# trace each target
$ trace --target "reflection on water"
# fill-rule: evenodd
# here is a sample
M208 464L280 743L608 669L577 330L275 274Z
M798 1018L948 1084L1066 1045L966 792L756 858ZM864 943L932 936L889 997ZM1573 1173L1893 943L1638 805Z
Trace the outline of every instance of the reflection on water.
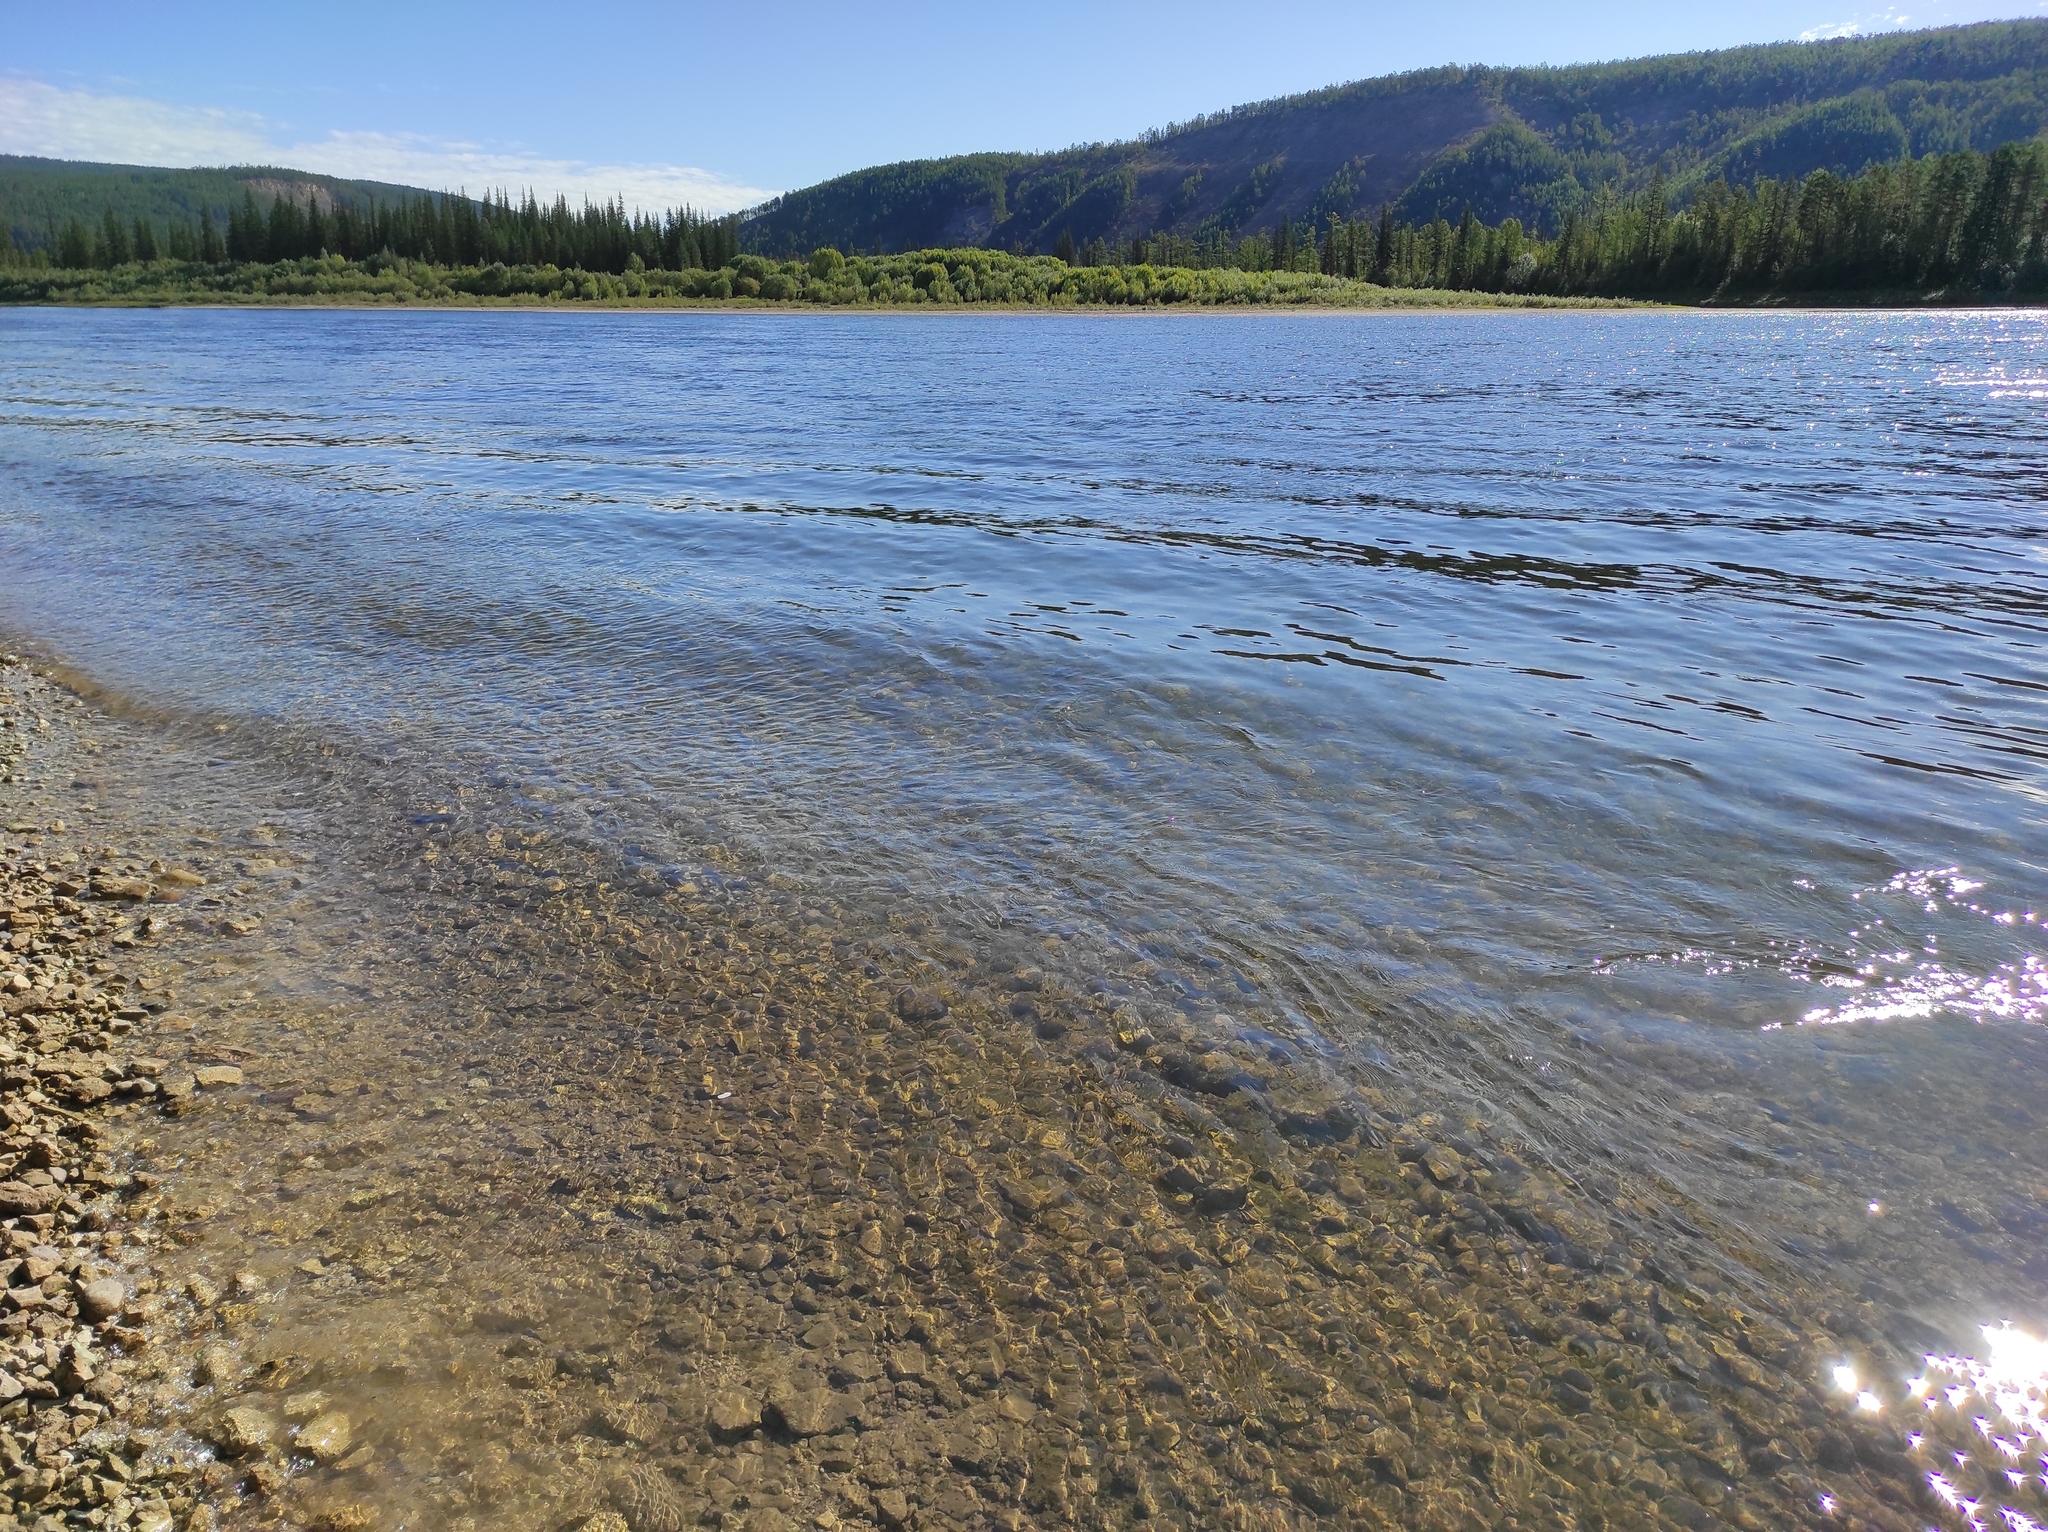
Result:
M1969 898L1986 887L1952 867L1898 873L1879 888L1857 891L1855 898L1873 909L1894 909L1893 924L1887 927L1885 914L1869 914L1863 927L1852 928L1854 969L1844 972L1840 961L1814 964L1815 983L1857 993L1853 999L1811 1009L1798 1020L1802 1026L1929 1019L1941 1015L2040 1023L2048 1017L2048 954L2030 950L1986 973L1954 969L1941 960L1941 930L1969 917L2006 927L2038 927L2034 910L1997 909ZM1908 903L1918 903L1918 911L1898 918Z
M2035 316L1574 316L1092 325L468 316L6 315L0 582L6 621L110 687L292 783L284 798L360 882L292 918L311 950L250 946L247 974L183 978L233 1040L290 1066L243 1123L281 1207L282 1351L309 1355L345 1284L291 1273L307 1258L361 1282L465 1252L469 1274L418 1279L452 1313L508 1300L481 1287L524 1262L724 1346L621 1353L615 1373L669 1412L739 1383L886 1393L878 1418L941 1405L924 1382L852 1372L896 1345L1005 1345L973 1429L1052 1430L999 1415L1013 1389L1074 1433L1042 1504L1141 1506L1157 1473L1298 1474L1297 1506L1391 1497L1385 1516L1566 1504L1730 1521L1838 1495L1876 1525L1941 1509L1871 1500L1866 1479L1911 1486L1885 1390L1998 1314L2039 1327L2048 1286L2042 896L2043 452ZM389 1449L470 1484L574 1480L560 1460L482 1465L474 1421L595 1410L585 1356L622 1339L571 1299L541 1296L527 1329L404 1333L481 1381L410 1378L472 1423ZM342 1238L352 1112L416 1114L422 1160ZM826 1090L852 1114L831 1163L789 1168L790 1119L725 1124L726 1103ZM320 1081L318 1028L286 1046L279 1012L233 1004L243 983L320 996L377 1047ZM934 1205L880 1236L916 1298L794 1281L787 1271L860 1267L864 1227L915 1183ZM735 1442L709 1439L663 1471L706 1505L742 1495ZM446 1174L519 1189L486 1231L412 1188ZM1283 1380L1314 1372L1351 1413L1310 1443ZM744 1165L782 1188L759 1213L723 1178L687 1195L697 1156ZM1331 1465L1383 1429L1409 1444L1356 1485ZM1075 1189L1057 1229L1009 1195L1034 1175ZM833 1475L774 1440L792 1512ZM946 992L936 1030L903 1032L899 983ZM924 1322L969 1270L993 1282L972 1314ZM1538 1446L1482 1469L1461 1432ZM1271 1330L1256 1389L1231 1352ZM232 1175L191 1135L185 1176ZM330 1393L384 1387L335 1358ZM840 1339L805 1345L820 1293ZM1255 1226L1265 1189L1305 1200ZM949 1223L948 1187L991 1221ZM874 1476L916 1477L907 1446Z
M1926 1465L1927 1482L1943 1506L1976 1527L2000 1523L2011 1532L2037 1532L2041 1524L2027 1509L2039 1512L2048 1501L2048 1431L2048 1342L2008 1323L1982 1326L1982 1355L1928 1355L1923 1373L1910 1381L1901 1409L1915 1460Z

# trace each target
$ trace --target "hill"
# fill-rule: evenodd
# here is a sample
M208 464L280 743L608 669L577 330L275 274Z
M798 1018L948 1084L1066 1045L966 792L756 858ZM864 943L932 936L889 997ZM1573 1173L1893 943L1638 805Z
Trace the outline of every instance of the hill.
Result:
M203 209L222 225L250 192L266 209L278 195L298 204L316 200L326 211L338 204L363 208L372 203L409 203L426 194L415 188L320 175L286 168L263 166L175 169L0 155L0 223L19 247L38 250L54 243L54 232L71 219L95 227L110 207L124 225L139 217L154 224L196 224Z
M1534 230L1556 233L1568 213L1663 180L1679 192L1724 179L1738 186L1825 169L1847 177L1872 164L2034 138L2048 126L2048 20L2029 20L1809 43L1778 44L1567 68L1448 67L1372 79L1231 109L1119 144L1084 146L1052 154L988 153L873 167L777 198L753 212L741 229L747 247L780 255L830 245L849 252L971 245L1040 253L1100 240L1113 249L1162 235L1215 247L1257 229L1365 218L1386 203L1405 221L1457 220L1466 206L1489 225L1513 216Z

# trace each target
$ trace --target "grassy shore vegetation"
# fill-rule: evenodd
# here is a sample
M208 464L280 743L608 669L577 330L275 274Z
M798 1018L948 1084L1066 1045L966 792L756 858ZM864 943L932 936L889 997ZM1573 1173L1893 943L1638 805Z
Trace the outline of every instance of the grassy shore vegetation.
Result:
M1879 165L1846 179L1828 172L1737 187L1715 179L1678 200L1664 183L1566 213L1554 237L1544 238L1511 217L1489 227L1466 209L1459 221L1406 222L1385 206L1375 220L1326 215L1320 230L1279 219L1271 228L1227 243L1156 234L1113 248L1100 240L1045 256L972 248L848 256L830 246L782 259L742 249L739 219L629 214L617 204L570 207L444 197L357 209L275 197L266 214L251 197L217 229L210 218L163 226L106 212L95 228L69 219L46 252L0 245L0 302L224 303L305 300L337 302L801 302L830 305L1349 305L1494 301L1529 303L1615 299L1750 302L1786 297L2036 299L2048 294L2048 142L2034 140Z
M0 302L115 305L336 303L341 304L550 305L582 303L639 306L727 303L847 306L1233 306L1272 305L1351 307L1563 306L1612 300L1426 289L1401 290L1319 272L1167 269L1147 265L1074 267L1055 257L961 248L852 259L825 248L802 262L741 253L719 268L657 269L632 260L622 274L536 265L445 266L381 254L357 263L332 254L283 261L215 264L164 259L99 268L18 268L0 271Z

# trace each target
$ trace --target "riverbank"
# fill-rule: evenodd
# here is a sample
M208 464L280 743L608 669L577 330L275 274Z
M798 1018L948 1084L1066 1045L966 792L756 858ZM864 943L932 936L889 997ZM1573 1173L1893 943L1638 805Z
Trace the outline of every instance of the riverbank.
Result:
M163 1393L176 1369L174 1343L202 1289L171 1286L159 1259L163 1234L136 1211L158 1178L128 1168L138 1127L243 1082L241 1068L191 1043L189 1027L169 1009L173 993L147 975L160 951L178 946L200 903L209 921L235 915L190 866L167 865L139 847L110 845L83 794L99 746L81 723L77 699L10 656L0 663L0 973L0 1164L0 1273L0 1527L54 1527L76 1521L155 1532L190 1524L205 1479L165 1426Z
M741 255L731 267L710 271L631 271L621 274L541 267L446 267L391 258L353 264L333 257L231 267L168 262L136 263L108 270L0 270L0 304L68 306L240 306L689 309L726 307L831 310L1304 307L1350 309L1519 308L1603 308L1641 306L1625 300L1386 287L1316 273L1137 267L1071 267L1051 257L1020 257L980 250L944 250L816 265Z
M1579 1185L1419 1091L1338 1074L1157 1004L1143 967L1081 983L1057 943L978 948L910 909L871 912L730 859L670 882L622 868L600 849L457 791L438 802L307 809L303 784L207 802L189 781L231 774L244 747L89 707L13 667L9 831L19 1468L5 1483L28 1526L55 1507L104 1508L101 1525L1908 1527L1918 1476L1892 1426L1843 1399L1829 1371L1848 1348L1878 1375L1908 1359L1797 1302L1761 1311L1697 1245L1634 1243L1630 1229L1713 1214L1662 1188ZM137 838L160 825L182 855L157 867Z

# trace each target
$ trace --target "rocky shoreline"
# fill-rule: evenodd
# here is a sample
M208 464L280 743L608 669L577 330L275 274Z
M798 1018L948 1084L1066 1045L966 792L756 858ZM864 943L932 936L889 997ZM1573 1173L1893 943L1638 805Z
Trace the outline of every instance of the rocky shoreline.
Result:
M1891 1422L1847 1408L1828 1377L1846 1347L1891 1367L1897 1350L1822 1293L1769 1312L1675 1245L1648 1249L1626 1232L1661 1210L1643 1187L1575 1184L1489 1129L1334 1079L1287 1045L1203 1034L1120 979L1076 985L1019 950L968 952L907 916L875 929L780 877L677 887L625 877L590 850L446 809L415 813L401 859L338 899L265 828L262 858L153 860L51 811L90 792L92 743L71 693L13 661L0 674L0 913L0 1146L6 1289L0 1297L0 1528L392 1527L677 1532L684 1528L1350 1527L1667 1529L1837 1527L1916 1532L1938 1515ZM266 994L243 957L295 920L327 944L325 984ZM1972 1431L1954 1408L1928 1416L1934 1446Z
M164 1308L155 1271L155 1236L127 1216L126 1201L150 1182L118 1169L106 1143L110 1119L178 1104L196 1091L240 1082L234 1065L183 1066L153 1055L152 1034L165 1002L150 996L126 960L166 926L162 910L205 884L197 873L89 847L60 818L6 824L0 893L0 1159L0 1279L0 1527L49 1527L78 1521L157 1532L185 1523L196 1502L189 1465L159 1456L162 1433L141 1420L134 1385L148 1374ZM11 783L75 750L76 742L46 716L64 694L9 655L0 669L0 777Z

